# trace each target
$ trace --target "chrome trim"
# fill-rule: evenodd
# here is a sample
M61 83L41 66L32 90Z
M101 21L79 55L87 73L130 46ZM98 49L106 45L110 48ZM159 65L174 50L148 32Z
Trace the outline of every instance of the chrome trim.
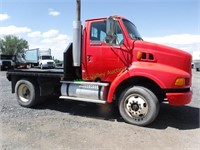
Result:
M95 82L91 82L77 81L59 81L62 83L71 84L71 83L75 84L86 85L91 85L104 86L109 86L109 83L105 83Z
M95 103L105 104L107 102L103 100L90 99L84 98L73 97L67 96L61 96L58 98L63 99L68 99L78 101L88 102Z

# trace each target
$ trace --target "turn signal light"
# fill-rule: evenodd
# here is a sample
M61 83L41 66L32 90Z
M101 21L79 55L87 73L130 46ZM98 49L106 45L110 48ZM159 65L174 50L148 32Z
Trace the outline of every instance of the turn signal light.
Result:
M175 82L175 86L179 86L180 87L185 86L185 78L180 77L182 78L177 78Z
M142 57L143 52L142 54L142 52L138 51L137 56L137 60L140 60Z

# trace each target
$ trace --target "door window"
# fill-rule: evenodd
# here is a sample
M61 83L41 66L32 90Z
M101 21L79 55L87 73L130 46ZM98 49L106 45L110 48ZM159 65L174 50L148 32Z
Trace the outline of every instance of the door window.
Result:
M106 21L102 21L100 22L95 22L91 24L90 40L93 41L98 41L105 42L106 36ZM118 23L116 23L116 32L115 30L116 39L112 41L113 42L108 44L112 44L119 45L123 43L124 37L122 33L122 31Z
M101 41L103 42L106 36L106 22L102 21L100 22L95 22L91 24L91 25L90 40L93 41Z

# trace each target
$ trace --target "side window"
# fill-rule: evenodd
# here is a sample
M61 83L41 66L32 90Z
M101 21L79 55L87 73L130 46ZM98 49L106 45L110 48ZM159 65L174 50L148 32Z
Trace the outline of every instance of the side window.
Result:
M106 36L106 22L104 21L100 21L102 22L95 22L91 24L90 39L92 41L101 41L103 42Z
M97 28L93 27L91 29L91 33L90 40L97 40L98 38L98 32Z
M102 22L95 22L91 23L90 39L92 41L99 41L104 42L106 37L106 22L104 21L100 21ZM116 29L115 33L116 37L110 44L120 45L123 44L124 40L124 37L121 29L117 21L116 25Z
M103 31L101 31L100 34L100 41L104 41L106 36L106 33Z

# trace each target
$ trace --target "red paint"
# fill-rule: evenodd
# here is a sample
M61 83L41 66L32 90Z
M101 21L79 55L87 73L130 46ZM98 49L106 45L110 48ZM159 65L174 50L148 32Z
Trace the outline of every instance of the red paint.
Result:
M84 80L96 81L94 80L99 79L103 82L109 82L110 86L107 99L107 102L112 102L113 95L116 89L120 84L120 83L129 78L134 78L135 76L139 76L148 78L155 82L162 90L169 89L183 89L191 87L191 55L186 52L170 47L165 46L140 40L134 40L130 37L124 24L121 17L116 17L118 21L119 26L124 39L124 44L120 45L111 45L107 44L103 41L100 41L95 39L91 40L90 36L95 36L95 30L91 29L91 26L98 22L104 23L107 18L101 18L86 20L83 34L82 55L82 76ZM167 93L166 95L171 105L181 105L189 103L191 100L191 92L186 93ZM183 87L178 87L174 86L175 80L180 77L186 78L186 85ZM137 59L138 52L141 52L143 57L141 59ZM99 35L99 39L101 38Z
M170 105L177 106L185 105L186 104L190 103L192 98L192 92L190 91L191 92L181 93L167 93L166 96L167 94L167 98L168 100Z

